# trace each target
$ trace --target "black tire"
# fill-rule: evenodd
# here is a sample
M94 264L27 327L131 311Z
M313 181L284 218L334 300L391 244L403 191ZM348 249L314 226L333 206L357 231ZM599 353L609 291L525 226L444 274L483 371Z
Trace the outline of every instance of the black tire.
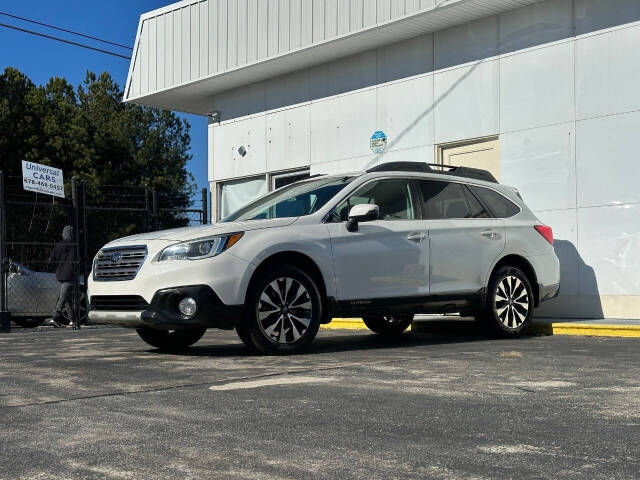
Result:
M531 324L534 307L534 300L533 291L530 281L524 272L515 266L503 266L494 273L489 283L485 308L482 312L476 313L476 320L484 324L490 331L503 337L514 338L523 334Z
M258 352L248 332L246 332L241 323L235 327L236 333L244 345L248 348L253 352Z
M398 315L394 316L367 316L362 318L366 326L374 333L388 335L398 335L405 331L411 324L413 320L413 315Z
M291 354L301 350L312 342L318 331L323 312L323 302L318 288L312 278L300 269L289 265L285 265L266 272L254 282L248 293L244 317L236 329L241 340L253 350L265 354Z
M13 318L14 323L21 327L26 328L34 328L39 326L43 324L46 318Z
M181 330L157 330L146 327L141 327L136 330L139 336L148 344L161 350L170 351L176 351L183 350L199 341L207 330L204 328Z

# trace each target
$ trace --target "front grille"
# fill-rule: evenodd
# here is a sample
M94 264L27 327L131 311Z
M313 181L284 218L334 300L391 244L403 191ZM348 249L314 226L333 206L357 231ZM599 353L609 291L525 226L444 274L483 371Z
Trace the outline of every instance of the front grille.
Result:
M146 258L147 252L147 247L143 245L141 246L132 246L107 248L100 251L97 256L94 263L94 280L99 281L117 281L130 280L135 278L139 269Z
M91 310L126 311L142 311L149 308L149 304L141 296L131 295L99 295L91 297Z

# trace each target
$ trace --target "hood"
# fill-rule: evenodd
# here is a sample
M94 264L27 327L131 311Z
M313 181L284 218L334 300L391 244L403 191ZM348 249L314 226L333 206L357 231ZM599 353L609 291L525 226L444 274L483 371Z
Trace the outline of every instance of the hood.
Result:
M179 228L150 232L121 238L108 243L105 247L124 245L128 245L153 241L169 241L182 242L204 237L229 233L288 226L296 221L298 217L290 217L288 218L283 218L260 220L256 220L241 222L233 222L208 224L192 227Z

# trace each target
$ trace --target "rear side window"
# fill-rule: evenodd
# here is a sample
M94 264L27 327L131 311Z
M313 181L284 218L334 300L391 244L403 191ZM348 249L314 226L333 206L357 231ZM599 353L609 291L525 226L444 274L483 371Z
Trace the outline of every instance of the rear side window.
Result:
M424 202L423 207L423 219L449 219L472 218L483 218L489 216L483 206L460 184L452 182L433 180L419 180L419 184L422 194Z
M502 195L490 189L476 186L470 186L471 190L487 205L494 215L495 217L502 218L507 218L516 215L520 211L519 207Z

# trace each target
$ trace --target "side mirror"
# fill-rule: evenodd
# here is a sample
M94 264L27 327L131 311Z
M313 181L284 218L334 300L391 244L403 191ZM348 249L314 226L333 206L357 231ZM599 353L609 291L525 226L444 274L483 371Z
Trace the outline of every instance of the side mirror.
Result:
M361 204L353 206L349 212L349 218L347 224L347 231L354 232L358 230L358 223L363 222L377 220L379 217L379 209L378 205L372 204Z

